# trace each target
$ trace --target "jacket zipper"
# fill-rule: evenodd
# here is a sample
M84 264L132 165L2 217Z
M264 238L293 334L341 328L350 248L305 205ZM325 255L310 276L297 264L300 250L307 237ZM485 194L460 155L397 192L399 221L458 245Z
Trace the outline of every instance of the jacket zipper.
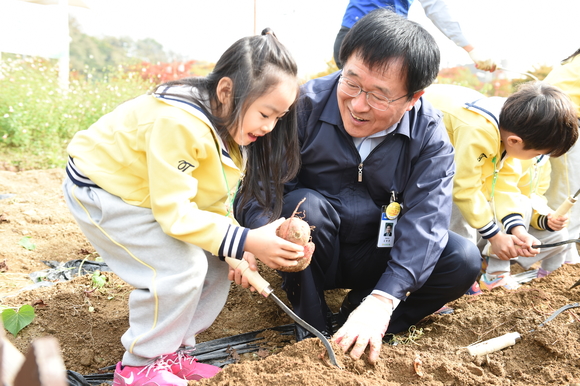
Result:
M360 162L358 166L358 182L362 182L363 180L363 162ZM380 143L371 151L367 157L369 156L385 143L386 139L384 140ZM386 136L388 137L392 135L394 133L390 133Z

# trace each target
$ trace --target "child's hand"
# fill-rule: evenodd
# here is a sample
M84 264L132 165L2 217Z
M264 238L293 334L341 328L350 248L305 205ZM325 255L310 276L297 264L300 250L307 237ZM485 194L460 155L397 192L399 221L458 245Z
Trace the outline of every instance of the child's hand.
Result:
M493 254L497 256L501 260L509 260L518 257L518 248L516 248L517 244L522 242L517 239L517 237L500 232L494 236L489 239L491 246L491 250Z
M569 220L569 216L567 215L557 216L553 213L551 213L547 215L549 228L555 231L559 231L565 228L568 224Z
M540 249L536 249L532 248L532 245L539 245L542 243L540 241L528 233L526 229L522 226L517 226L512 229L512 234L519 240L514 240L518 248L518 255L524 257L532 257L540 253Z
M304 256L304 247L300 245L287 241L276 235L276 230L285 220L285 218L280 218L274 222L266 225L259 228L250 230L246 239L245 250L252 253L258 259L272 269L278 269L281 267L288 267L298 265L295 260Z
M250 288L250 291L254 292L256 289L248 282L247 278L243 277L241 272L239 269L235 270L230 265L228 275L228 280L233 281L238 285L240 285L244 288ZM257 271L258 269L257 263L254 255L248 252L245 252L243 258L243 259L247 261L249 265L249 269L253 271Z

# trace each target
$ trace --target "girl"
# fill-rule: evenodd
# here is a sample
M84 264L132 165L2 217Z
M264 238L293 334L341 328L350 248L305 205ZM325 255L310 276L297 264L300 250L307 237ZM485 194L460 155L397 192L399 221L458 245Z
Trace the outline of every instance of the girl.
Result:
M283 183L296 175L299 165L295 103L298 94L297 65L287 50L268 29L261 35L240 39L222 55L211 74L204 78L190 78L162 84L152 93L123 103L86 130L76 133L67 150L70 156L63 188L67 204L84 234L115 273L135 288L129 299L129 328L121 340L127 351L115 369L114 386L163 385L187 386L187 381L211 377L219 371L218 367L202 364L185 353L196 345L195 336L213 323L225 303L229 291L228 266L216 256L241 258L247 251L272 268L296 265L295 259L303 256L303 247L278 238L275 233L283 218L255 230L240 227L232 215L232 204L238 191L242 204L255 199L265 207L276 197L282 197ZM282 202L276 201L271 221L280 215Z

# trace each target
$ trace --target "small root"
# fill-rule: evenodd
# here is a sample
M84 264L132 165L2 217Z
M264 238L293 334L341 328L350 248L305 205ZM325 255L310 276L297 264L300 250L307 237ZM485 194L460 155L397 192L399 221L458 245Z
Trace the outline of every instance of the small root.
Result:
M424 374L422 368L422 362L418 353L414 360L413 364L415 372L419 377L423 377Z
M295 217L298 212L298 209L300 205L304 202L305 202L306 198L303 198L297 205L291 217Z

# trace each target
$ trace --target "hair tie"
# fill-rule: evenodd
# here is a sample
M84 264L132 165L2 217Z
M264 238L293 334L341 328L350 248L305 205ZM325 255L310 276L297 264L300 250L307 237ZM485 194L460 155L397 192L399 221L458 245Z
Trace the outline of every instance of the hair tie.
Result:
M262 36L269 35L270 35L276 38L277 40L277 36L276 35L271 28L267 27L261 33Z

